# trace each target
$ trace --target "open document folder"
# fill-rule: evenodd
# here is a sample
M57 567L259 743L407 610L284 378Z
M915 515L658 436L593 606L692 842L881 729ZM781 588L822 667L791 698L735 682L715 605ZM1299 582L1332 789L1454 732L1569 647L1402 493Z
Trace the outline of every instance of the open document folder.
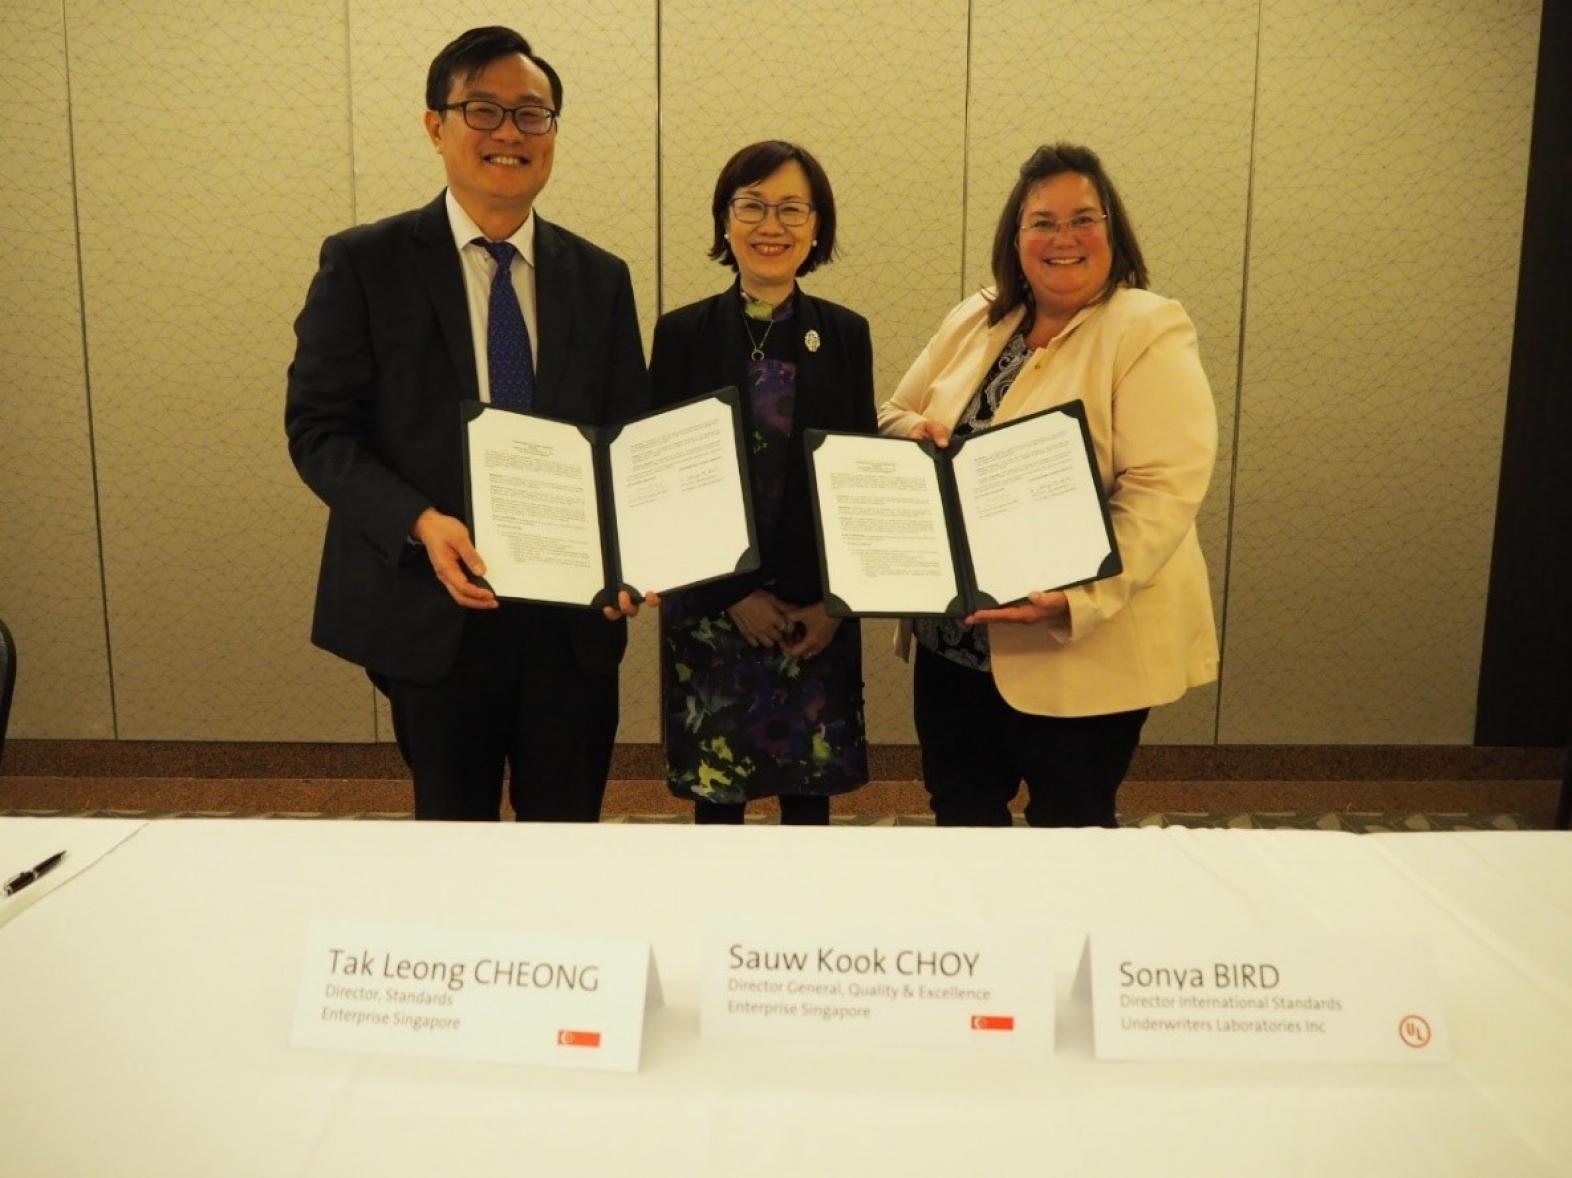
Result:
M728 388L615 426L592 427L494 407L475 401L462 403L462 423L469 519L473 541L486 564L484 583L500 598L594 607L614 604L620 588L638 602L648 592L664 592L759 567L738 391Z
M966 616L975 611L1022 601L1031 591L1047 591L1117 575L1122 569L1106 498L1097 471L1083 403L1079 399L953 442L943 450L931 442L809 430L805 433L827 611L833 616Z

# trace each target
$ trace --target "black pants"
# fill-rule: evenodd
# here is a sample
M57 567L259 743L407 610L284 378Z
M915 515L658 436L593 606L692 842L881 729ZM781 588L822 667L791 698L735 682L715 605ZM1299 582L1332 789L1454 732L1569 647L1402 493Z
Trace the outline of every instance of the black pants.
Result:
M1001 697L990 673L971 670L917 646L913 705L925 783L937 826L1009 826L1012 820L1008 807L1024 778L1028 786L1027 823L1039 827L1116 826L1115 794L1129 766L1149 709L1093 716L1064 718L1033 715L1016 711Z
M599 818L618 720L617 672L592 675L581 669L557 610L509 602L496 610L469 613L454 669L437 684L416 684L379 679L390 699L396 738L414 779L415 815L420 819L496 821L500 815L503 766L509 766L509 800L518 820L595 822Z
M780 805L782 825L825 825L829 823L830 801L828 796L780 795L778 799ZM695 824L743 824L746 803L718 803L695 799Z

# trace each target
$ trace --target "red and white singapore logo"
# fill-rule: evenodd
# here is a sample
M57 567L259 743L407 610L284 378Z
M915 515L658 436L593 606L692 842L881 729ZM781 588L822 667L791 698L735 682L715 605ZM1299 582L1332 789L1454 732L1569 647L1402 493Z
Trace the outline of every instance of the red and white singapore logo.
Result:
M970 1026L972 1030L987 1031L1014 1031L1014 1016L1002 1015L973 1015L970 1020Z

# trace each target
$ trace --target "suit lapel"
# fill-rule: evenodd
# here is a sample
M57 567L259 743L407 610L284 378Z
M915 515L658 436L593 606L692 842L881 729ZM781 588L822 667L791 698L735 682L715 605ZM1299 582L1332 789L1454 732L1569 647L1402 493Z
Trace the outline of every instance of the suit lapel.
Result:
M825 371L819 348L809 346L809 340L822 341L824 335L822 319L815 301L801 291L800 286L796 292L797 306L789 327L795 338L791 341L796 355L796 392L793 412L794 438L800 435L800 423L804 421L821 421L827 419L819 409L827 392L824 386Z
M432 302L448 354L458 378L458 398L474 399L479 397L473 341L461 263L448 219L444 196L439 198L421 210L414 224L416 266L422 285Z
M742 305L739 286L735 284L715 299L711 306L710 329L713 345L703 349L711 368L700 391L707 392L730 385L738 385L746 422L751 420L748 395L747 378L750 349L742 312Z
M577 288L573 260L556 227L536 215L535 233L535 299L537 320L535 410L549 416L565 416L566 367L572 326L566 293Z
M726 386L737 386L743 394L745 420L748 413L745 378L747 370L748 352L736 285L731 289L707 300L700 305L682 346L691 358L687 374L688 387L684 396L698 396Z

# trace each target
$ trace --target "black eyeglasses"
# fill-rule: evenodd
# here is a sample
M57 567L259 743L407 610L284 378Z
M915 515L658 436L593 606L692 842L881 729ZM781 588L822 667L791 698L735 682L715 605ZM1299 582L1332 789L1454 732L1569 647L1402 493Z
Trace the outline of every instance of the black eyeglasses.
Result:
M544 135L552 131L558 119L557 111L535 104L528 104L509 109L489 100L467 100L435 108L439 111L459 110L466 125L475 130L488 132L497 130L510 115L519 132L534 136Z

